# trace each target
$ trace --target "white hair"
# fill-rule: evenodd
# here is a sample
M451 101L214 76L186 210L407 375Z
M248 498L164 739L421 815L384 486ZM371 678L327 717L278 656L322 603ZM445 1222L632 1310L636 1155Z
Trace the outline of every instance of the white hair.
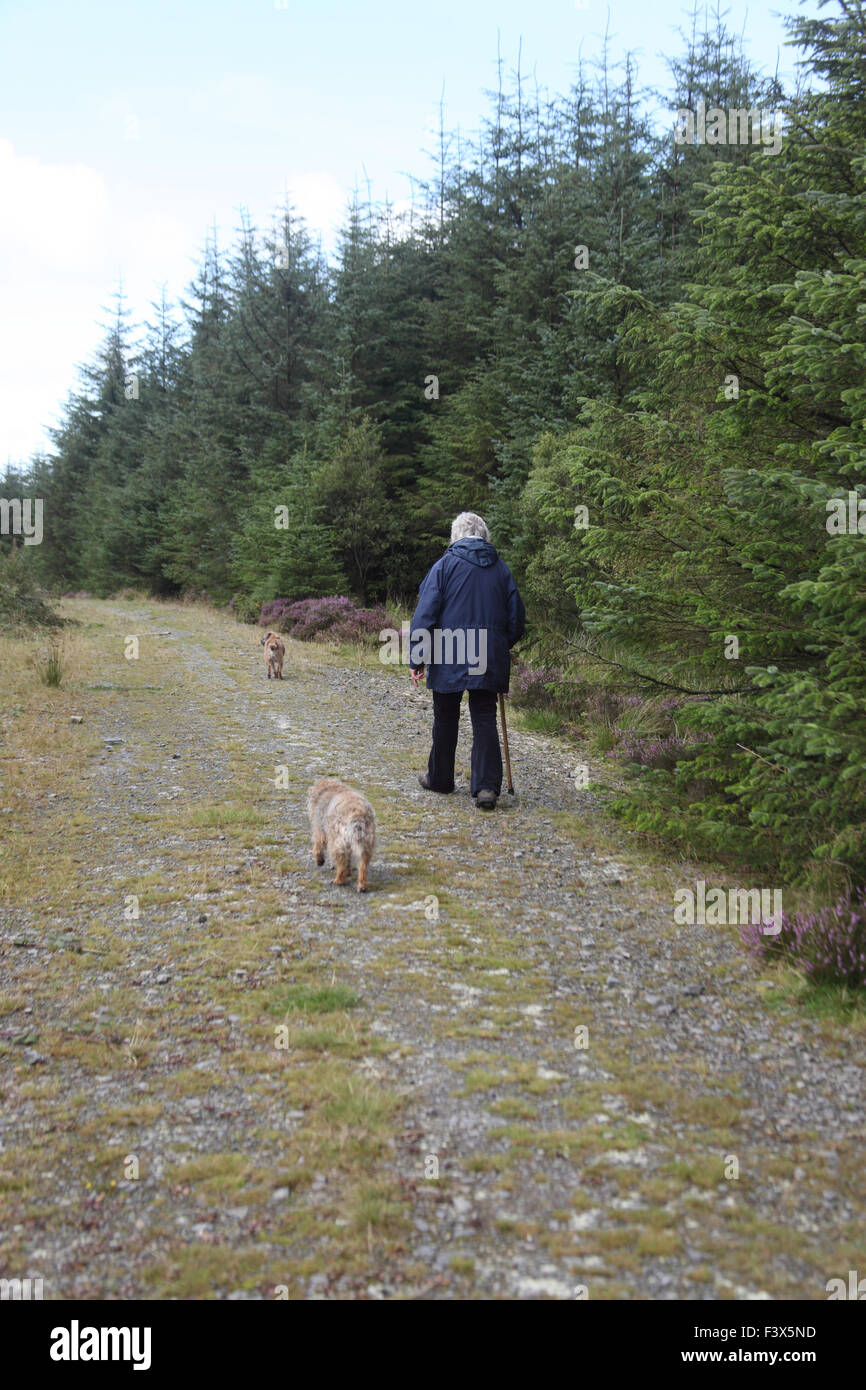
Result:
M465 538L474 537L490 543L490 533L484 520L477 514L470 512L462 512L452 521L450 541L452 545L457 541Z

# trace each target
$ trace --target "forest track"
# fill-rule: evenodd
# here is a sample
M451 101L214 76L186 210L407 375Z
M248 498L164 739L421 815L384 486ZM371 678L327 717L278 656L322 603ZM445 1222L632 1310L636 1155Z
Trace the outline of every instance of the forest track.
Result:
M827 1280L866 1266L862 1156L865 1131L864 1039L781 1004L772 1009L733 928L675 925L672 895L702 873L695 865L659 865L606 819L593 765L589 789L574 790L575 751L566 743L510 728L516 794L486 816L468 798L465 710L454 796L431 796L416 784L429 747L431 699L399 673L324 646L287 643L286 680L267 682L256 631L206 609L141 601L69 601L78 622L73 673L59 692L32 686L20 644L6 643L3 683L0 897L0 1223L4 1232L2 1277L44 1277L46 1297L743 1298L825 1298ZM343 776L370 796L379 817L379 847L366 897L338 887L311 860L304 803L307 785L323 773ZM128 636L139 638L138 659L124 659Z

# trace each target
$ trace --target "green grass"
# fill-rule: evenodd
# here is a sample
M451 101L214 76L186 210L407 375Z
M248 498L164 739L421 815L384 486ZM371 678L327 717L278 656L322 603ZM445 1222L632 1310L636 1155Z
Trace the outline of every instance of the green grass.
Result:
M359 1231L375 1230L386 1231L399 1229L405 1219L402 1208L391 1185L385 1181L379 1183L362 1181L352 1195L349 1204L350 1218L355 1229Z
M389 1123L398 1107L397 1098L372 1086L345 1078L340 1084L342 1089L323 1106L323 1116L334 1125L347 1125L354 1131L357 1138L365 1135L376 1142L383 1138L389 1127Z
M40 682L49 687L57 688L61 686L66 667L66 656L61 640L53 637L43 643L34 655L33 660L34 668Z
M224 804L209 806L192 811L189 816L189 823L195 827L223 829L238 826L266 825L269 819L266 814L248 805Z
M768 988L762 998L768 1008L781 1012L793 1005L806 1014L814 1018L855 1028L860 1031L866 1030L866 990L853 989L843 984L829 984L811 985L798 979Z
M563 726L563 716L554 710L538 709L524 709L519 712L518 725L526 730L548 734L557 734L562 732Z
M281 991L279 995L267 1005L268 1013L283 1015L293 1012L302 1013L330 1014L344 1009L356 1008L361 1002L360 998L353 990L341 985L315 987L299 984Z

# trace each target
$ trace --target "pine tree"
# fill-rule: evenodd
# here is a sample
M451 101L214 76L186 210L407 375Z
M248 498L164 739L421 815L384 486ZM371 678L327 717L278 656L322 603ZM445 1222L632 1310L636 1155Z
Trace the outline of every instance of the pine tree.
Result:
M346 582L337 554L338 548L333 529L323 518L321 504L316 498L313 480L316 467L305 452L290 457L275 438L265 444L261 457L250 464L250 501L241 518L241 528L233 546L231 575L242 594L251 596L257 604L280 596L294 600L342 593Z
M630 372L654 371L630 403L587 401L578 428L541 446L525 497L526 510L546 537L528 569L538 605L557 583L572 595L572 627L597 658L614 661L640 684L708 695L681 716L685 725L707 735L672 772L646 776L626 808L645 829L675 831L701 852L748 854L796 875L861 874L866 866L864 823L864 681L862 588L866 555L853 535L827 536L826 505L859 486L866 462L862 441L864 331L858 308L865 270L864 117L851 95L862 76L864 21L858 13L837 24L794 24L794 34L829 87L792 104L789 134L779 155L716 165L700 216L702 280L682 303L664 311L632 291L607 291L626 313L622 350Z

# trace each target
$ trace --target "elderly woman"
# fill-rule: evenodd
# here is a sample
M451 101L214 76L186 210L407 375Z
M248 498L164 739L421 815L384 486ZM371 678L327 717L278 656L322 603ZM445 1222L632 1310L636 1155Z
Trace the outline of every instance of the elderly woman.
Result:
M510 671L510 649L525 630L525 609L512 574L490 542L489 530L481 516L465 511L452 522L450 547L424 578L411 625L410 665L416 685L427 668L427 684L433 693L434 713L433 740L426 774L419 776L421 786L444 794L454 790L454 770L462 692L468 691L473 734L471 766L471 793L480 809L493 810L501 791L502 763L496 721L497 692L508 692Z

